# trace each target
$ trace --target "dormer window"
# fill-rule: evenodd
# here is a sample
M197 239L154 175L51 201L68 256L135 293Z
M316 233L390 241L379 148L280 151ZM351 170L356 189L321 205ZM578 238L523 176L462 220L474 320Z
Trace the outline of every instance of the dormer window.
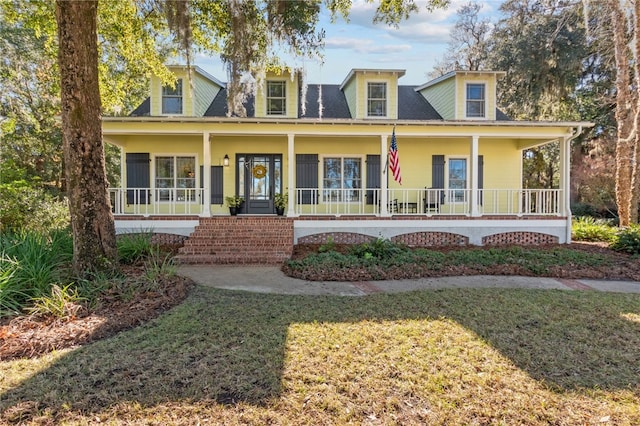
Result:
M367 82L367 117L387 117L387 84L384 82Z
M466 89L466 117L471 118L482 118L486 117L485 106L486 102L485 89L485 83L474 83L472 84L467 84Z
M286 115L286 81L267 81L267 115Z
M168 86L163 86L162 91L162 114L183 114L183 100L182 79L178 79L176 82L174 87Z

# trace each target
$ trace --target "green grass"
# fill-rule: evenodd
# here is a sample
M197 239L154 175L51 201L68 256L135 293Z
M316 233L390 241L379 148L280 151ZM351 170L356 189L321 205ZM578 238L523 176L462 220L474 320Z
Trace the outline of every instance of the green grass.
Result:
M640 424L640 295L587 292L487 289L458 289L377 295L360 298L265 295L197 287L185 303L144 326L73 351L65 351L32 360L0 361L0 421L29 424L59 423L84 424L105 421L114 424L320 424L404 424L456 425L479 424L596 424L606 419L610 425Z

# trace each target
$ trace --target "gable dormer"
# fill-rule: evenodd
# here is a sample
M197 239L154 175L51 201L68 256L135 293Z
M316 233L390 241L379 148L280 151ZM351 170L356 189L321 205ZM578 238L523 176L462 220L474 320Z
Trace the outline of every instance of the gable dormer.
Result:
M255 101L255 117L266 118L270 117L275 118L281 117L288 118L298 118L299 73L292 73L287 69L279 71L269 71L256 92Z
M151 77L150 116L180 116L199 117L203 116L212 101L218 93L225 85L221 82L198 67L191 67L190 77L186 66L168 66L169 71L175 75L176 80L174 86L164 85L159 77L155 76ZM188 77L192 79L191 84Z
M503 77L506 73L498 71L452 71L415 89L428 101L445 120L481 120L492 121L496 120L496 93L497 79Z
M405 74L405 70L352 69L347 77L343 82L340 87L346 99L352 117L358 119L398 119L398 79Z

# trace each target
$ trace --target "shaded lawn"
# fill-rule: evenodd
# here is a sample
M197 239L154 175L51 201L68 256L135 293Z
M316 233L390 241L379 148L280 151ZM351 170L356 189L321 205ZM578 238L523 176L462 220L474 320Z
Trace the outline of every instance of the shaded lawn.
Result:
M566 424L595 423L606 420L613 424L640 424L640 295L582 292L488 289L458 289L377 295L360 298L264 295L196 287L186 302L151 323L82 348L35 359L0 363L0 419L5 422L47 422L95 423L99 421L186 424L498 424Z

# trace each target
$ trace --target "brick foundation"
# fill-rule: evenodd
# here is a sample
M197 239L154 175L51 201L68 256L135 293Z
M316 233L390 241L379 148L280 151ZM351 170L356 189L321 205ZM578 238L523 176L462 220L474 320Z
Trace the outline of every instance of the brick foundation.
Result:
M414 232L416 233L404 234L391 238L393 242L404 244L410 247L426 247L441 246L464 245L468 245L469 241L468 237L456 234L445 232Z
M293 220L285 217L226 217L201 218L199 225L180 250L177 259L180 263L195 264L279 264L291 256L293 248Z
M482 238L482 245L506 245L510 244L525 245L531 245L554 244L558 243L558 239L553 236L545 234L532 232L510 232L506 233L502 233L492 235Z

